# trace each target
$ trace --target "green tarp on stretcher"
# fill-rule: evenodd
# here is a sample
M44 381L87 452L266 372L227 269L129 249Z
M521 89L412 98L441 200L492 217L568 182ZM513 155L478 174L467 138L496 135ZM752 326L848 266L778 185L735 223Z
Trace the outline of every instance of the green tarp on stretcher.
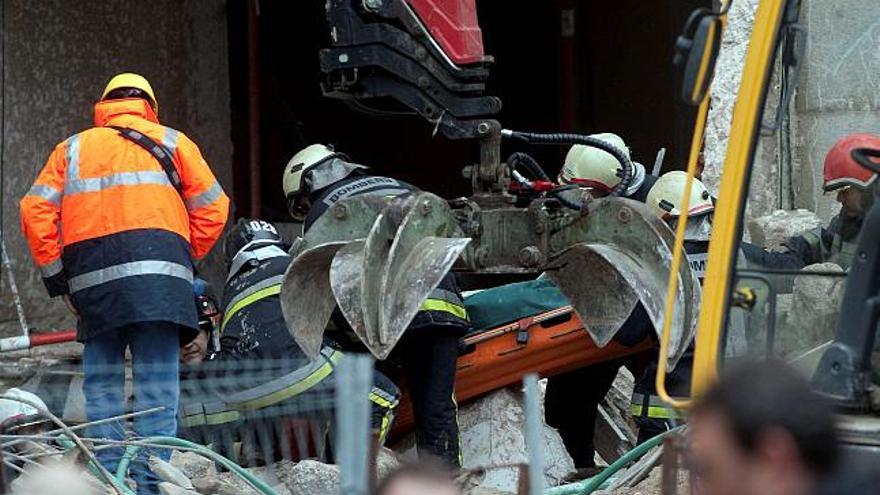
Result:
M569 305L568 301L554 283L546 277L542 277L535 280L509 284L485 290L466 296L464 300L473 328L473 332L478 332Z

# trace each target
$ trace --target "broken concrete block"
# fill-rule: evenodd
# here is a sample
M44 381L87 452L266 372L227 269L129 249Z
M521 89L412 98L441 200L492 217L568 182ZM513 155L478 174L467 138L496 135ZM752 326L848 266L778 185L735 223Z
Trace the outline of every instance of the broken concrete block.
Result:
M777 210L767 215L752 219L748 223L748 231L754 244L770 249L780 249L788 238L792 237L821 226L822 222L816 214L803 208L795 210Z
M795 357L830 340L833 336L844 292L846 279L842 277L815 275L810 275L809 272L844 272L838 265L831 263L822 263L809 266L803 269L802 273L794 278L790 313L786 319L786 327L776 333L777 354L786 357Z
M634 385L634 378L631 372L625 367L621 366L608 393L600 404L595 430L594 444L597 452L604 464L610 464L635 446L637 435L631 415L631 401Z
M165 481L163 481L158 484L158 488L161 495L199 495L197 491L192 490L188 490L181 487L175 484Z
M216 476L217 472L214 462L205 457L192 452L173 451L170 461L171 465L178 469L187 477L191 480L194 480L207 477Z
M167 462L154 456L150 456L148 460L148 464L152 472L162 480L171 483L187 490L193 490L193 486L191 480L179 469Z
M522 402L522 394L516 387L499 390L460 409L459 420L464 468L489 468L528 462L525 441L525 417ZM544 424L545 486L556 486L575 470L574 462L565 449L561 438L555 429ZM516 493L520 471L513 466L488 470L479 486L504 492Z
M384 447L380 447L377 455L376 462L377 481L381 481L400 466L400 463L395 453L391 450Z
M286 483L292 495L334 494L340 492L340 472L338 466L326 464L317 461L309 460L305 460L296 464L290 472L290 476L285 478Z

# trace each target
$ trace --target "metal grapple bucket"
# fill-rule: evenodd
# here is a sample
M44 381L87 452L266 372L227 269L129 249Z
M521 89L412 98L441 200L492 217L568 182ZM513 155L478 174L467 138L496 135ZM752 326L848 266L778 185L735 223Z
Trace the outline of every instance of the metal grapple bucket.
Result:
M294 339L310 357L318 356L325 328L337 306L361 341L379 360L387 357L427 298L453 266L473 271L523 271L517 267L473 265L477 250L491 247L490 240L466 238L447 202L432 194L421 192L388 200L375 197L354 197L339 202L314 224L295 248L295 258L286 273L281 293L283 313ZM545 271L572 304L593 340L600 346L606 345L624 324L637 303L643 304L656 329L662 328L664 303L672 256L673 235L667 226L642 204L627 200L610 198L591 202L585 210L558 216L543 229L533 229L546 235L540 264L531 263L530 272ZM700 295L699 283L687 263L681 264L672 325L674 334L667 359L673 367L693 338ZM489 232L508 227L488 225L496 220L491 211L483 211L481 219ZM521 214L504 209L504 221L507 226ZM531 215L530 211L522 208L522 215Z

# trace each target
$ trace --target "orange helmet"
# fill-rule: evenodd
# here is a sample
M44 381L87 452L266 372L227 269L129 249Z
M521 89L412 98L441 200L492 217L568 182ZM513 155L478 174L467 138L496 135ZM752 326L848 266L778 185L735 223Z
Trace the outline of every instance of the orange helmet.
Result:
M824 177L823 190L827 192L850 186L866 188L873 183L878 175L861 166L852 158L851 153L856 148L867 148L880 149L880 137L866 133L854 133L846 136L838 140L827 153L824 163Z

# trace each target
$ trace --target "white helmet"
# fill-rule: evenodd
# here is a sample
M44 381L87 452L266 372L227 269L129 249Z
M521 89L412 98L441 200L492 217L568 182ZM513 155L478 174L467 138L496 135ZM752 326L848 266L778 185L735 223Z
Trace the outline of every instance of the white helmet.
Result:
M312 144L303 149L298 152L290 159L285 168L283 178L283 188L285 196L289 198L292 195L298 194L302 188L302 177L304 172L327 159L336 155L333 149L328 146L321 144Z
M36 395L30 392L16 388L10 388L3 394L12 398L8 399L0 399L0 425L5 427L26 422L42 419L42 415L36 407L11 399L16 398L25 400L38 406L44 410L48 410L46 404Z
M667 219L681 216L681 207L684 197L684 192L687 181L687 173L683 171L672 171L660 176L647 195L646 204L662 218ZM688 204L688 216L697 216L713 211L714 206L711 195L703 183L698 179L694 177Z
M286 166L283 177L283 189L288 202L288 208L291 215L296 221L303 221L308 212L309 204L306 199L313 191L317 191L346 178L358 171L368 170L364 166L348 162L346 155L334 151L331 147L321 144L312 144L295 154Z
M573 183L596 189L601 192L607 193L620 183L621 178L618 174L621 168L620 164L614 156L603 150L589 146L576 144L572 146L566 156L564 164L558 178L560 183ZM620 150L626 157L630 159L630 151L621 137L612 133L602 133L588 136L595 139L600 140ZM634 170L631 183L623 195L628 196L636 191L644 179L645 171L641 164L633 163Z

